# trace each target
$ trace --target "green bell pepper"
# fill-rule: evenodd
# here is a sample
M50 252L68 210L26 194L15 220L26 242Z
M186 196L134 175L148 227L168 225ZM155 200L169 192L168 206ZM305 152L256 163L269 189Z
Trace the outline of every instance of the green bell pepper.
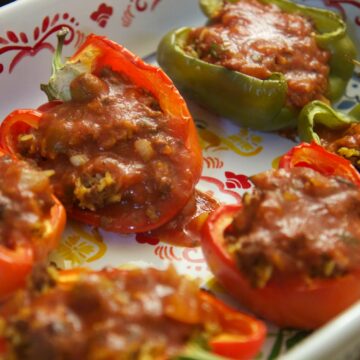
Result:
M360 124L360 104L358 104L347 114L345 114L335 110L330 106L320 101L314 101L307 104L301 111L298 118L298 133L301 140L307 142L315 142L322 145L322 139L316 131L316 125L321 125L331 130L338 130L340 134L350 128L354 124ZM360 166L360 149L356 147L340 147L337 151L338 154L352 161L356 167Z
M296 120L299 110L287 104L287 84L283 74L273 73L267 80L261 80L227 68L200 60L196 55L184 51L191 28L182 28L169 32L162 40L159 45L157 55L158 62L184 94L221 116L229 118L244 126L258 130L271 131L296 126ZM329 83L326 95L330 101L336 101L343 93L347 83L352 75L354 67L352 59L356 57L356 51L353 43L346 33L346 25L336 14L326 10L307 7L293 3L287 0L261 0L266 3L275 4L286 12L297 12L312 19L317 29L316 40L320 47L327 50L331 53ZM211 19L215 17L224 5L222 0L200 0L200 5L204 13ZM223 0L228 1L234 2L234 0Z
M305 142L310 142L314 141L319 144L321 144L321 140L315 129L315 125L322 125L330 129L343 129L349 126L353 123L360 123L360 104L356 105L348 114L342 113L333 109L332 107L320 101L314 101L307 104L301 111L298 118L298 134L301 140Z

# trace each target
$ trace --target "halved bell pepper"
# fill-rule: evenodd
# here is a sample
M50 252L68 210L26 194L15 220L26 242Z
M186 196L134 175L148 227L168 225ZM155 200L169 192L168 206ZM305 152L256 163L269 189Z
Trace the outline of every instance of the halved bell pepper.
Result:
M44 261L48 255L57 245L60 239L65 226L66 218L65 209L56 197L52 195L53 203L47 214L40 220L47 223L45 232L36 232L34 227L34 234L30 236L27 232L23 233L14 231L12 235L17 237L11 240L16 242L11 246L6 245L3 241L9 239L3 239L4 235L3 228L0 244L0 301L4 300L16 290L25 285L27 277L36 264ZM31 185L26 185L27 180L35 184L37 180L35 175L37 171L34 168L33 173L21 173L22 178L18 179L17 185L14 189L22 187L25 195L31 198L32 194ZM10 199L5 196L2 204L3 208ZM12 220L16 224L20 219L15 215ZM30 211L24 215L30 218L33 214ZM0 147L0 157L6 156ZM14 199L14 207L17 206L16 201L21 201L21 197L19 200ZM1 352L1 340L0 338L0 354ZM4 228L3 222L0 227ZM12 173L9 170L7 174ZM41 180L36 183L41 183Z
M360 104L358 104L347 114L335 110L325 103L318 101L314 101L305 106L300 113L298 120L298 133L301 140L308 142L313 141L324 146L329 150L338 154L350 160L355 166L360 167L360 144L358 140L360 133ZM320 125L329 132L331 143L327 145L328 140L322 136L320 132L315 127Z
M240 203L235 205L227 205L221 206L212 213L206 221L202 230L202 248L209 267L220 284L236 299L256 314L283 327L313 329L321 326L352 304L359 300L360 294L360 270L356 269L338 277L328 279L299 277L295 274L289 274L288 278L275 277L263 287L253 287L239 267L233 256L228 250L225 240L225 232L233 222L235 216L242 211L244 204ZM310 144L304 143L293 148L281 158L279 167L286 170L296 167L308 167L326 176L334 176L341 177L360 186L360 175L348 161L334 154L327 151L315 143Z
M298 109L286 104L287 92L287 84L283 74L273 73L267 80L261 80L224 67L208 63L188 54L184 50L191 28L183 28L171 31L163 38L158 48L158 61L161 66L170 76L182 92L220 115L231 119L244 126L259 130L270 131L296 126L296 120ZM286 0L262 0L263 2L276 5L286 12L302 14L312 20L318 32L315 36L319 47L331 53L330 65L329 86L325 95L331 102L337 100L343 93L347 83L353 73L354 65L352 61L356 53L355 46L346 32L346 24L335 14L324 9L312 8L290 2ZM210 20L216 16L222 7L224 2L220 0L200 0L200 6Z
M45 334L50 326L60 328L68 324L66 314L70 313L76 315L79 330L86 326L87 330L83 336L72 341L71 333L75 334L78 329L69 328L69 344L77 344L79 353L83 354L80 349L89 349L89 342L95 342L99 335L119 335L129 346L129 356L135 353L136 347L142 346L135 341L141 339L141 333L147 331L150 337L155 333L159 334L159 342L166 340L166 332L170 331L169 344L164 342L164 346L171 345L171 336L176 340L174 327L186 327L194 334L184 336L177 355L170 358L174 360L217 360L234 359L249 360L258 354L266 336L266 325L260 320L231 308L211 294L197 288L192 289L193 281L182 278L171 270L163 271L152 269L126 269L108 268L98 271L78 268L56 272L52 267L47 270L50 277L41 273L43 284L37 283L37 292L27 289L21 291L2 307L0 311L1 320L11 329L7 332L3 328L0 337L0 356L9 351L16 359L18 344L26 345L32 333ZM45 357L50 355L61 358L66 351L59 340L64 335L60 332L50 330L44 343L39 336L29 344L27 354L36 354L36 349ZM55 313L46 321L41 319L25 333L17 337L11 330L12 324L22 317L23 324L31 323L37 313L43 313L53 308ZM141 314L131 315L128 309L137 309L141 300L145 303L150 301L160 306L152 321L140 320L135 316L142 315L147 319L151 319L148 310L139 310ZM130 332L123 334L115 325L107 326L109 320L114 324L121 322L122 318L133 321L139 331L140 335L135 335ZM119 348L109 346L108 358L122 358L119 354L124 344L120 344ZM165 348L163 352L135 358L169 359ZM103 283L107 290L98 301L99 293L95 288ZM138 291L145 277L150 284L154 284L153 290L149 290L149 285L143 285L143 291ZM180 293L171 293L177 285L176 281L182 281ZM156 290L158 287L166 288L167 292L163 294ZM117 291L119 298L112 299L112 291ZM86 299L90 306L84 306L81 301ZM64 320L58 317L60 307ZM27 356L21 359L32 359L36 357ZM169 276L177 277L166 282ZM173 326L165 329L164 324ZM53 345L46 347L47 341ZM94 311L95 305L99 311ZM79 302L83 308L78 307Z
M193 120L185 102L169 78L161 69L148 64L122 46L104 37L91 34L73 56L63 65L61 59L61 48L67 32L59 32L59 43L53 62L53 74L48 85L42 85L42 89L47 93L50 102L41 106L36 110L26 109L13 111L1 124L0 135L0 143L6 152L18 155L19 136L24 135L39 127L47 112L53 110L63 102L71 100L73 95L70 89L70 84L72 80L81 74L86 73L98 74L105 68L110 68L114 73L124 74L134 84L150 93L158 102L163 113L170 119L167 131L182 144L191 155L188 162L177 165L177 171L187 168L189 181L184 183L181 191L171 197L165 199L159 198L158 204L152 204L156 212L156 217L152 220L146 215L146 207L133 207L130 211L119 203L109 204L95 211L81 208L75 205L66 205L69 216L85 223L112 231L126 233L147 231L160 226L173 218L186 204L193 192L202 170L202 154Z

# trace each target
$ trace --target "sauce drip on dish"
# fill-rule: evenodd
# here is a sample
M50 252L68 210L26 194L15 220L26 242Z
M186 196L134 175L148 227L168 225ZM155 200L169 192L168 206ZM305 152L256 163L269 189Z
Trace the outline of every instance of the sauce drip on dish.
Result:
M153 241L160 241L177 246L195 247L200 245L201 237L201 229L209 214L215 210L220 204L211 196L196 189L195 192L183 209L171 220L167 223L151 231L141 234L142 239L146 241L146 238L153 239Z

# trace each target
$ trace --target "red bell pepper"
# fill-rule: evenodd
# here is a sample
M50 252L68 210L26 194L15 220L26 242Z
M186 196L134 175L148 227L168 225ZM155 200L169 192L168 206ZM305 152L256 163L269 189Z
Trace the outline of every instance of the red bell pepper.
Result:
M253 359L260 351L266 337L266 326L262 321L258 320L251 316L236 310L230 307L210 293L206 291L200 291L199 293L201 308L205 308L213 314L214 318L219 322L222 332L210 338L208 342L209 352L197 344L189 344L185 346L184 352L179 355L178 359L195 359L223 360L223 358L247 360ZM60 272L59 281L60 286L71 287L74 282L78 279L81 273L87 273L89 270L81 269L73 269ZM114 280L119 274L128 272L130 270L121 270L114 269L103 272L108 276ZM222 357L214 356L210 354L218 355Z
M0 243L0 300L2 300L14 291L25 284L26 278L35 263L45 260L49 252L56 247L60 238L65 225L66 214L64 208L55 196L52 196L54 203L47 216L43 221L49 221L49 226L45 234L41 237L34 236L26 241L22 240L17 242L14 248L10 248L5 245ZM0 149L0 157L5 155Z
M325 175L332 176L338 176L343 177L351 181L360 186L360 174L352 164L346 159L336 154L330 152L326 150L321 146L314 142L312 143L303 143L294 147L280 159L279 167L286 169L299 166L308 167L318 171Z
M223 333L215 336L209 340L209 347L213 353L232 359L252 359L260 350L266 336L266 328L263 322L256 320L250 316L235 310L229 307L213 296L205 292L201 292L201 299L206 306L211 306L213 311L217 313L220 318L223 331Z
M281 278L274 278L261 288L253 287L245 276L239 269L234 259L229 253L225 244L224 233L235 217L242 209L242 204L222 206L210 215L202 230L202 248L209 267L217 279L232 296L255 313L269 320L282 327L291 327L309 329L313 329L322 325L355 302L360 299L360 271L356 270L335 278L322 279L317 277L309 280L297 275ZM360 176L350 162L341 157L328 152L316 144L301 144L284 155L280 162L280 168L289 168L297 166L305 166L316 170L326 175L342 176L360 186Z
M202 155L194 123L185 102L170 80L163 71L158 68L145 63L138 57L120 45L104 37L93 35L89 35L84 43L77 51L52 77L48 86L43 86L50 98L56 100L43 105L36 110L25 109L12 112L3 122L0 129L0 145L9 153L17 155L18 151L17 145L19 136L27 133L33 128L37 128L44 118L43 114L62 103L59 98L69 100L69 84L64 84L61 74L71 74L64 77L69 81L69 76L75 78L79 71L99 74L103 68L111 68L113 72L123 73L137 86L151 93L159 103L163 113L171 119L168 131L182 143L191 154L190 160L186 165L190 170L193 185L185 185L177 199L160 202L155 210L161 214L156 221L148 222L144 213L135 215L115 204L108 205L95 211L81 208L77 206L66 206L69 216L88 224L96 226L101 226L107 230L126 233L147 231L156 228L172 219L186 204L193 192L195 184L199 179L202 168ZM54 61L54 69L59 64ZM61 51L61 45L57 52Z
M188 310L188 304L183 304L184 295L176 300L176 306L177 310L174 314L166 312L162 315L171 319L179 324L183 323L189 326L194 326L196 337L204 335L204 340L197 342L196 338L184 343L183 348L176 357L177 359L198 360L206 359L211 360L239 359L244 360L253 359L260 350L266 337L266 327L263 322L241 312L231 308L208 292L201 290L191 294L189 301L193 303L197 302L196 312L193 305L189 315ZM73 305L70 294L74 286L80 279L84 280L87 276L98 275L103 276L110 282L129 277L136 280L136 275L130 275L138 271L147 271L145 270L130 270L109 268L99 271L94 271L81 268L60 271L54 279L55 285L34 296L33 303L35 309L52 302L55 297L58 301L68 301ZM19 312L19 307L22 303L21 296L17 296L2 307L0 314L6 321ZM207 334L204 325L210 321L218 330L215 335ZM5 352L12 346L0 338L0 354ZM31 311L32 305L27 301L27 311ZM112 314L113 320L117 319L116 314ZM64 302L64 310L69 305ZM204 334L198 333L201 328ZM178 307L184 310L178 312ZM103 321L99 317L97 321ZM164 273L159 276L166 276Z

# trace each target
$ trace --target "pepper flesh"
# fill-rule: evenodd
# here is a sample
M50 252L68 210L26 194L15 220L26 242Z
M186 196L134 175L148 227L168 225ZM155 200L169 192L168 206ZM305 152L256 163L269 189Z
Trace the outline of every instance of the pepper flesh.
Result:
M268 80L261 80L235 71L229 70L221 66L207 63L185 52L184 48L191 30L190 28L182 28L170 32L163 38L158 49L158 62L185 94L222 116L227 117L245 126L259 130L270 131L295 126L298 109L286 104L287 92L287 85L283 74L273 73ZM265 3L275 4L286 12L297 12L310 18L314 23L319 33L315 35L317 44L323 49L327 50L331 53L329 83L326 95L330 101L334 101L342 95L346 85L353 72L354 65L351 60L355 55L355 49L354 45L346 33L346 25L337 15L326 10L311 8L292 3L286 0L266 0ZM215 17L222 7L223 2L219 0L202 0L200 4L203 11L211 19Z
M347 160L336 154L329 152L319 145L314 142L310 143L303 143L294 147L280 159L279 167L286 169L299 166L304 166L309 167L328 176L340 176L360 186L360 174L352 164Z

